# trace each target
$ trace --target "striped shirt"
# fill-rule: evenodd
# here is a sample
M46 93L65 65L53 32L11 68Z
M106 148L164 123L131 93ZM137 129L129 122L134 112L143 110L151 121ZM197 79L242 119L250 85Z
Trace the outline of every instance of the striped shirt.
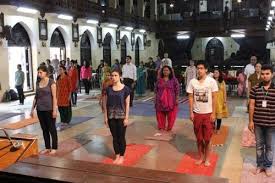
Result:
M250 92L250 99L254 99L255 101L255 106L254 110L253 119L255 125L266 126L275 126L275 85L272 83L268 90L265 90L263 86L263 83L261 82L252 88ZM266 107L262 105L265 105L263 101L266 101Z

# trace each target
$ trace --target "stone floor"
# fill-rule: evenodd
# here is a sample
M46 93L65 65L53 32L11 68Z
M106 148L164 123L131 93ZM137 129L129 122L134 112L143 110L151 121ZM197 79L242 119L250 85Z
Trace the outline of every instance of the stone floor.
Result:
M134 166L137 167L169 171L175 171L185 152L196 152L196 146L192 129L191 122L187 119L177 119L174 129L175 136L170 142L146 140L144 137L156 133L156 120L155 116L130 116L130 121L134 123L127 128L127 144L144 144L153 146L151 151L143 156L141 160ZM75 159L79 160L101 162L104 158L113 156L112 143L112 138L108 136L93 135L95 131L104 129L103 117L97 100L91 98L91 96L95 96L99 91L94 90L89 96L80 95L77 107L73 108L73 116L90 116L95 117L88 121L81 123L63 131L58 132L59 142L75 137L89 138L86 144L63 156L65 158ZM228 104L230 112L230 117L224 120L222 124L229 126L229 135L225 145L221 147L213 147L213 150L220 156L216 166L215 171L213 176L228 178L231 183L238 183L240 182L244 157L254 157L255 153L255 148L241 148L240 143L243 129L248 121L248 115L245 111L245 100L236 98L229 98ZM4 103L0 103L0 113L11 112L22 112L24 115L13 117L4 121L0 121L1 124L17 120L29 114L33 97L27 97L25 105L23 106L18 105L18 102ZM17 130L9 131L10 134L23 133L34 134L38 135L40 149L43 149L44 143L39 123ZM143 102L152 96L152 93L147 93L146 97L140 97L134 102Z

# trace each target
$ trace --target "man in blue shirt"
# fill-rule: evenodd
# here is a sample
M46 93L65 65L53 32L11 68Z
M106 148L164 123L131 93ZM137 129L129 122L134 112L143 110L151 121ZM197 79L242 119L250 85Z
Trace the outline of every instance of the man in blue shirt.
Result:
M19 97L20 105L24 105L24 98L25 98L23 90L24 85L25 75L23 71L22 72L22 68L21 64L18 64L17 67L18 70L15 73L15 87L17 90Z

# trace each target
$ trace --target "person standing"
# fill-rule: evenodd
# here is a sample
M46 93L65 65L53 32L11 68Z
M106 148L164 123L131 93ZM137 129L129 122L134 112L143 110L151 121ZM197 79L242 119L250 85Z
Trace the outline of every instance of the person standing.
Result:
M57 86L57 101L58 109L60 114L61 124L61 128L68 125L70 122L72 117L71 100L71 92L72 90L70 77L67 75L66 68L65 66L61 65L59 71L60 75L57 78L56 84Z
M168 53L164 53L164 58L162 60L161 67L166 66L166 65L172 68L173 68L172 65L172 61L169 57L168 59Z
M175 121L177 116L178 108L179 89L179 85L178 81L175 77L171 67L167 66L163 66L160 72L160 76L157 82L156 81L155 94L156 92L155 98L155 102L156 114L158 125L158 129L161 131L165 130L170 131L172 130ZM166 119L167 117L168 125L166 125L166 124Z
M111 79L111 72L107 73L106 72L106 77L105 79L102 83L101 91L101 95L99 99L99 104L101 107L103 114L104 112L103 99L106 95L106 91L109 86L112 86L112 82L113 83Z
M102 60L100 60L100 63L97 68L96 72L98 77L99 85L100 86L102 86L102 82L104 82L100 79L102 79L102 74L103 70L102 69L104 66L104 61Z
M196 78L197 74L196 66L193 64L195 64L193 60L190 60L190 67L189 65L186 69L185 76L185 80L186 90L187 88L187 87L192 79Z
M218 90L217 82L212 78L207 75L207 67L205 61L199 61L197 64L197 71L198 77L191 80L187 88L187 92L189 95L190 118L193 123L194 127L194 132L196 136L199 155L199 159L196 163L198 166L204 162L204 166L210 166L210 163L209 159L211 147L210 141L213 133L213 129L214 123L216 119L216 97Z
M220 129L222 121L222 118L227 118L228 116L227 100L226 85L221 71L217 69L214 69L213 77L216 81L218 86L217 98L216 107L216 120L215 133L218 134L220 133Z
M33 117L34 110L36 107L37 113L37 114L43 133L45 144L46 149L40 152L40 154L46 154L55 155L58 147L58 139L57 132L55 124L56 123L57 111L58 107L57 106L56 89L56 85L54 81L48 77L48 71L46 65L42 65L38 67L38 74L39 78L41 78L36 87L36 93L33 102L30 115Z
M52 63L54 68L55 74L54 75L54 79L56 79L58 75L59 65L59 61L56 54L54 56L54 60L53 58Z
M91 74L91 70L92 70L89 63L88 62L84 60L83 64L84 64L81 68L81 79L84 85L85 89L85 93L88 95L89 95L90 89L90 80L92 75Z
M268 177L272 176L273 152L273 147L274 142L272 141L275 128L275 107L274 109L275 101L275 86L272 82L272 77L273 69L271 65L263 65L262 67L261 74L262 82L253 87L250 92L249 111L249 123L248 127L251 132L255 133L256 141L256 154L257 168L253 171L256 175L264 171Z
M149 90L154 91L155 85L154 87L156 80L156 73L155 68L156 70L155 62L154 62L152 57L149 57L148 68L147 72L148 74L147 81L148 85L148 89L151 89Z
M115 59L115 62L112 66L112 70L115 69L120 69L120 67L119 60L117 59Z
M245 78L244 70L243 69L237 72L237 79L238 83L237 92L239 97L245 97L246 95L245 90L246 86L245 88L245 81L246 83Z
M262 81L261 76L261 69L262 65L259 63L258 62L255 66L255 73L249 76L248 81L248 91L250 94L251 89Z
M17 90L19 98L19 103L20 105L24 105L24 100L25 98L23 89L24 87L25 75L23 71L22 72L22 68L21 64L18 64L17 67L17 71L15 73L15 87Z
M132 60L131 56L128 55L126 58L126 63L127 64L123 65L122 72L123 83L130 88L131 91L130 96L130 107L134 106L133 105L134 93L134 89L137 78L137 69L135 65L133 63L132 65Z
M71 82L71 97L72 105L75 106L76 106L77 102L77 94L79 82L79 80L78 75L79 77L77 66L77 62L72 60L71 62L71 66L69 70L69 75Z
M50 59L47 59L46 61L48 69L49 74L49 78L52 79L54 79L55 68L51 65L51 63Z
M158 71L161 67L162 60L161 60L160 56L157 56L155 63L155 70L157 75Z
M139 96L143 96L145 94L146 88L146 69L145 69L143 61L141 61L140 65L137 69L137 78L136 93Z
M130 89L125 85L121 83L121 78L122 74L120 70L112 70L112 86L108 87L106 91L106 95L105 95L103 100L104 108L104 121L107 126L109 126L113 139L113 145L116 156L116 159L112 162L115 164L123 164L124 160L124 156L126 148L126 140L125 136L126 132L126 128L128 124L129 114L130 96Z
M111 72L111 68L106 61L105 63L104 61L104 67L102 68L102 72L101 81L103 82L105 80L106 76L106 74Z
M246 65L245 70L244 68L244 72L246 80L246 86L247 106L249 105L248 102L249 98L248 100L249 96L248 83L248 79L250 76L251 75L255 73L255 65L257 62L257 57L255 56L251 56L250 60L250 64Z

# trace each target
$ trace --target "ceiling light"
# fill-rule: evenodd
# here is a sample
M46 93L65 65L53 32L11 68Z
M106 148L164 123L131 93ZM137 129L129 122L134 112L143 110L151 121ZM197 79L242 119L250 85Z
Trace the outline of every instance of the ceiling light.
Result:
M18 10L16 11L26 13L35 14L39 11L38 10L29 8L21 7L20 7L16 9Z
M174 4L172 2L169 6L171 7L169 8L173 8L174 6Z
M269 21L268 20L267 25L271 25L271 22Z
M269 28L264 29L267 31L269 31Z
M140 29L139 32L141 33L145 33L147 31L144 29Z
M271 7L275 7L275 1L273 0L271 3Z
M188 35L179 35L178 34L177 39L189 39L191 37Z
M270 16L269 15L268 20L272 21L272 17Z
M125 27L125 30L132 31L133 29L133 27Z
M115 24L108 24L109 27L116 28L119 26Z
M231 37L234 38L244 38L245 36L245 34L231 34Z
M92 24L98 24L98 20L89 19L88 21L87 19L87 23Z
M58 15L59 20L60 19L69 20L73 20L73 17L69 15L59 14L61 15Z
M270 10L270 14L273 15L274 15L275 11L274 10Z
M237 0L238 4L239 3L243 2L241 0Z

